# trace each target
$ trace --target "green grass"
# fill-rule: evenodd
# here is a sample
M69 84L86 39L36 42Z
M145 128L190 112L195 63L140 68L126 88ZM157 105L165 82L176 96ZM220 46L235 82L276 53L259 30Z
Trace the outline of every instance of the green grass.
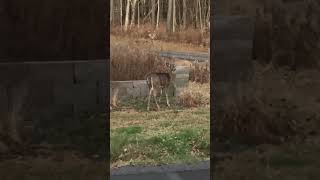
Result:
M209 125L210 119L210 112L209 108L202 107L191 109L185 109L181 107L175 106L171 108L166 108L162 103L160 111L153 111L147 112L145 109L145 103L139 102L135 103L131 100L122 104L124 108L120 110L111 112L111 142L111 166L114 167L126 165L154 165L165 164L188 163L193 163L197 161L208 159L210 151L210 129Z

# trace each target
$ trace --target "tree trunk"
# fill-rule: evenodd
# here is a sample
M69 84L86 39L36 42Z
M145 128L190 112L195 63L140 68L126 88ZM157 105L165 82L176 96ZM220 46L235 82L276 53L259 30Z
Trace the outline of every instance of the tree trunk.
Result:
M173 19L172 28L172 32L175 32L176 24L176 3L175 2L177 1L173 0Z
M113 1L114 0L111 0L110 3L110 24L114 23L113 22L113 17L114 11L113 4L114 6Z
M171 29L172 25L172 0L168 0L168 4L167 19L167 28L166 26L167 32L171 32L172 28Z
M135 12L137 0L133 0L132 7L132 13L131 22L130 26L134 26L135 24L135 16L136 12Z
M209 29L210 23L210 3L209 1L207 15L206 20L207 22L206 23Z
M199 19L198 15L199 17L198 13L199 15L198 8L198 0L193 2L195 2L194 6L195 4L194 8L195 6L195 16L196 14L195 19L195 28L198 28L199 26Z
M138 3L138 17L137 15L138 21L138 29L140 26L140 0Z
M158 2L158 7L157 11L158 9L157 14L157 23L156 27L158 30L159 26L160 12L160 0L158 0L157 4Z
M186 29L187 25L187 15L186 17L187 11L187 7L186 0L183 0L183 29Z
M200 0L198 0L199 14L200 30L202 31L203 29L202 16L202 11L201 4Z
M122 0L120 0L120 24L122 29L123 21L123 14L122 10L123 10Z
M127 31L128 30L129 20L129 16L130 4L130 0L127 0L126 10L125 23L124 27L124 31Z
M153 27L154 27L156 23L154 22L156 22L155 19L156 15L155 17L155 0L151 0L151 4L152 8L151 11L152 11L151 22Z

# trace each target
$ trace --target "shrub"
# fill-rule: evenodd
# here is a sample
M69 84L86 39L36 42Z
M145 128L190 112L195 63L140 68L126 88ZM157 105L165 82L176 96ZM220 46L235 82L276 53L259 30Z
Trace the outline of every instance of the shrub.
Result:
M147 73L152 72L165 72L168 70L165 65L165 62L173 61L159 57L148 49L142 50L136 47L132 46L123 46L120 45L116 46L111 46L111 61L110 66L111 72L110 76L111 81L139 80L144 80Z
M200 106L209 105L210 103L210 87L208 83L206 84L201 84L193 82L190 82L189 87L184 89L179 95L177 99L179 104L184 107L196 107Z
M190 73L189 76L189 80L203 84L204 83L209 83L210 81L210 68L208 64L206 63L193 63L193 65L191 65Z

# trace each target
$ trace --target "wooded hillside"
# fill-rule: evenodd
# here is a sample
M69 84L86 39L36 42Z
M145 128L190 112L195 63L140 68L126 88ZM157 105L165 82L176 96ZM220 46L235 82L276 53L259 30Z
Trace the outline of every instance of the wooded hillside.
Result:
M187 28L193 28L197 29L202 30L208 29L210 18L210 0L110 0L110 23L114 26L121 26L125 32L130 28L138 28L142 25L146 25L147 24L151 25L154 29L158 29L162 23L166 27L166 32L174 32L186 29Z

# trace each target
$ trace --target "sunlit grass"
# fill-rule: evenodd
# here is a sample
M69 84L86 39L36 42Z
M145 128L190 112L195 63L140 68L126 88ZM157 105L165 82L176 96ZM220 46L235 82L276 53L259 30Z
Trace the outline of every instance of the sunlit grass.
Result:
M165 109L161 111L153 111L149 112L145 111L137 111L133 109L132 111L119 111L111 112L110 124L111 128L111 162L113 167L128 165L135 165L139 164L148 165L171 164L178 163L191 163L209 158L210 146L209 147L210 142L209 138L210 134L210 129L209 125L210 117L210 112L208 107L200 107L199 108L174 110L170 109Z

